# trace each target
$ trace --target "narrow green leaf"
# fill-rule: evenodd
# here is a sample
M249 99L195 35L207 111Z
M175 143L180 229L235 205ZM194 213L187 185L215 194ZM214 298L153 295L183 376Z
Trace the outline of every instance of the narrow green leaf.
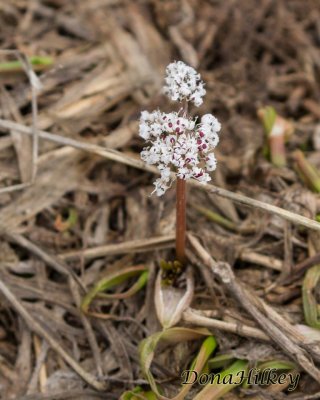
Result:
M208 336L210 337L206 338L201 347L198 354L195 358L191 364L190 369L190 370L194 370L199 362L199 361L204 365L205 365L210 356L216 348L217 347L217 343L215 338L213 337L215 336Z
M211 383L207 384L204 389L199 392L193 400L215 400L219 399L224 395L242 383L240 374L246 375L248 366L248 362L243 360L238 360L229 367L229 368L218 374L220 378L220 383L216 380Z
M5 72L13 72L21 70L22 72L23 68L22 64L20 61L16 60L17 61L12 61L0 63L0 73ZM42 67L49 66L53 64L53 58L44 56L34 56L29 58L29 62L30 62L32 66L36 67L38 66Z
M296 150L292 155L295 161L294 167L300 178L306 183L309 188L318 193L320 193L320 171L306 159L304 154L301 150Z
M204 342L201 347L194 366L194 369L199 372L202 370L210 355L216 346L216 342L207 329L194 329L178 327L174 327L154 334L143 340L140 344L139 348L141 368L143 373L147 379L152 390L160 400L171 400L166 397L161 395L154 378L150 369L155 353L157 346L160 341L168 345L173 345L181 342L200 339L209 335L209 340ZM172 400L182 400L191 389L192 385L183 385L180 391Z
M261 372L267 369L286 370L291 370L296 368L296 366L293 362L280 360L271 360L269 361L263 362L258 364L258 369L262 370L261 371Z
M209 360L208 363L210 370L214 369L225 368L235 359L234 355L228 354L222 354L224 355L219 355Z
M97 297L101 298L114 299L125 299L135 294L143 288L146 284L148 280L149 275L149 271L143 271L137 280L127 291L120 293L107 294L105 293L99 293L98 292Z
M124 392L121 396L119 400L157 400L157 398L155 394L153 392L149 391L144 391L141 387L137 386L137 387L131 390Z
M258 363L257 367L257 371L258 369L261 374L264 370L268 369L283 370L292 370L296 368L295 364L289 361L277 360L270 360L264 362ZM248 380L245 380L242 387L246 389L250 387L249 383L248 385Z
M320 278L320 265L316 265L308 270L303 281L302 291L303 307L306 323L310 326L314 328L320 329L320 320L319 315L318 304L315 293L315 288L316 288Z
M122 296L128 297L128 292L130 296L135 293L139 290L146 284L148 277L148 272L144 266L135 266L133 267L128 267L121 270L111 273L107 276L102 279L89 291L83 299L81 306L81 310L85 313L88 313L89 306L94 299L96 297L103 292L114 287L115 286L120 284L132 277L140 275L138 281L126 292ZM109 295L104 294L104 296L108 296L108 298L121 298L120 295L111 294Z
M216 213L209 209L192 203L192 207L196 209L198 211L208 219L232 231L237 231L238 227L233 222L229 220L217 213Z
M279 116L274 108L269 106L258 109L258 116L263 124L267 139L265 146L264 153L270 160L274 166L278 167L282 167L286 165L286 154L285 143L288 138L292 133L294 129L293 124L289 120Z
M269 106L264 107L258 110L258 115L260 118L263 124L266 134L268 135L270 134L275 122L277 115L276 111L273 107Z

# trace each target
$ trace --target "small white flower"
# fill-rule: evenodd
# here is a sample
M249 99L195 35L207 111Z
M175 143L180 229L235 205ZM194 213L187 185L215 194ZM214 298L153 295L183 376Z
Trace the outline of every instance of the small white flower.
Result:
M161 178L156 179L155 183L154 181L155 189L152 193L156 192L157 196L161 196L168 190L170 186L168 185L169 181L169 178L168 180L164 178L161 177Z
M208 171L212 171L216 169L217 161L215 156L214 153L210 153L206 158L206 167Z
M169 98L174 101L180 101L185 100L193 102L196 106L200 106L203 102L202 98L206 93L203 82L201 80L200 76L195 69L187 65L181 61L171 63L167 66L166 71L167 75L165 79L164 93L168 95Z
M221 129L221 125L217 118L215 117L211 114L204 114L201 119L201 123L203 126L210 127L212 131L216 132L217 134Z

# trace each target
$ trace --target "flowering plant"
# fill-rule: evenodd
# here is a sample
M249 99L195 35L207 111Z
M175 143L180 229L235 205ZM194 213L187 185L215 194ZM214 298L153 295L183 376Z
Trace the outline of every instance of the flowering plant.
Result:
M154 182L155 188L154 192L159 196L163 195L170 187L173 180L177 179L177 241L176 245L177 257L180 262L184 262L185 222L185 183L187 179L193 178L205 184L212 179L208 173L216 169L216 159L213 151L219 141L218 134L221 128L219 121L212 114L204 114L199 122L188 115L188 102L192 102L196 106L201 106L205 93L204 84L196 70L179 60L167 65L164 92L171 100L182 102L183 106L179 112L164 113L158 110L151 112L145 111L141 112L139 134L148 144L141 153L141 157L147 164L156 165L160 173L160 177Z

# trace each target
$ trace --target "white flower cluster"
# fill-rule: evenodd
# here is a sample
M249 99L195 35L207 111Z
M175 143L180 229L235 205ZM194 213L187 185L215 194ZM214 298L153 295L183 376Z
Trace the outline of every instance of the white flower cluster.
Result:
M203 183L207 183L211 178L208 173L216 169L216 159L213 151L219 141L218 133L222 127L214 115L208 114L204 115L198 124L180 113L172 112L167 114L157 110L150 113L146 111L141 112L139 135L150 144L141 153L141 157L147 164L156 165L162 176L154 182L156 195L161 196L169 188L173 179L177 178L185 180L193 178ZM167 73L165 91L173 100L180 100L193 101L196 105L200 105L205 91L199 74L192 68L180 61L170 64L167 68Z
M143 110L140 121L140 136L150 142L150 146L145 148L141 153L141 157L148 165L157 165L162 176L154 182L156 195L162 196L170 186L173 179L171 175L172 171L179 179L187 179L194 178L201 182L205 183L212 180L207 171L213 171L216 167L216 159L212 151L218 143L219 139L218 133L221 127L216 118L209 114L203 116L200 123L196 125L194 121L188 119L174 112L167 114L158 111L148 112Z
M200 76L195 69L187 65L181 61L171 63L167 66L166 71L167 75L165 79L166 84L164 87L164 91L172 101L180 101L185 100L193 102L198 108L203 102L202 98L206 93L203 82L201 80Z

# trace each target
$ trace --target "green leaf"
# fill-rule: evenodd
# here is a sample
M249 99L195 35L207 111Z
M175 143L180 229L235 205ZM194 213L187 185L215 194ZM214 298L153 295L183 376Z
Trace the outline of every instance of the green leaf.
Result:
M308 270L303 281L302 291L303 307L306 323L310 326L314 328L320 329L320 320L319 315L318 304L315 293L316 288L320 278L320 265L316 265Z
M231 364L231 362L235 359L234 355L228 354L222 354L224 355L219 355L213 358L208 361L208 365L210 369L215 369L224 368Z
M209 336L208 340L205 340L201 347L194 364L194 371L201 372L211 353L216 348L216 342L207 329L194 329L179 327L174 327L154 334L143 340L140 344L139 348L141 368L143 373L147 379L152 390L160 400L171 400L166 397L161 395L154 378L150 369L155 353L157 347L160 341L170 346L181 342L200 339L204 337ZM182 400L191 389L192 385L183 385L180 391L172 400Z
M232 231L237 231L238 229L237 225L236 224L217 213L216 213L209 209L192 203L192 207L196 209L198 211L208 219Z
M258 369L262 372L266 369L286 370L291 370L296 368L296 366L293 362L280 360L272 360L264 362L258 364Z
M259 370L259 374L260 373L267 369L284 370L292 370L296 368L295 364L289 361L277 360L271 360L259 363L258 362L257 369ZM250 387L247 380L245 380L243 384L243 388L245 388L245 389Z
M299 176L307 185L311 189L315 192L320 193L320 171L306 159L304 154L300 150L296 150L292 155L294 159L295 163L294 162L294 167Z
M247 370L248 366L248 362L243 360L237 360L237 361L230 366L230 367L219 374L220 378L220 383L215 382L207 384L204 389L199 392L195 397L194 400L215 400L219 399L224 395L242 383L241 379L237 374L241 372L246 375ZM224 379L228 382L231 378L233 383L222 383Z
M268 136L271 132L273 127L277 116L276 110L272 107L271 106L267 106L258 110L258 115L263 123L264 129Z
M16 61L12 61L0 63L0 73L5 72L10 72L23 71L23 67L21 62L17 60ZM51 57L41 56L34 56L29 58L29 61L31 65L35 67L39 66L40 67L44 67L49 66L53 64L53 60Z
M203 366L206 363L212 353L213 353L217 346L217 344L216 340L214 336L208 336L210 337L206 338L202 345L198 354L195 358L190 367L190 370L194 370L197 364L197 363L202 362Z
M157 398L155 394L153 392L149 391L144 391L141 387L137 386L137 387L131 390L125 392L121 395L120 400L157 400Z
M148 279L148 272L145 266L134 266L132 267L128 267L118 271L109 274L98 282L86 295L83 300L81 306L81 310L85 313L89 314L89 307L92 301L98 296L111 299L127 298L138 292L138 291L144 287ZM103 292L116 286L137 275L140 275L136 283L127 291L123 293L111 294L107 294Z

